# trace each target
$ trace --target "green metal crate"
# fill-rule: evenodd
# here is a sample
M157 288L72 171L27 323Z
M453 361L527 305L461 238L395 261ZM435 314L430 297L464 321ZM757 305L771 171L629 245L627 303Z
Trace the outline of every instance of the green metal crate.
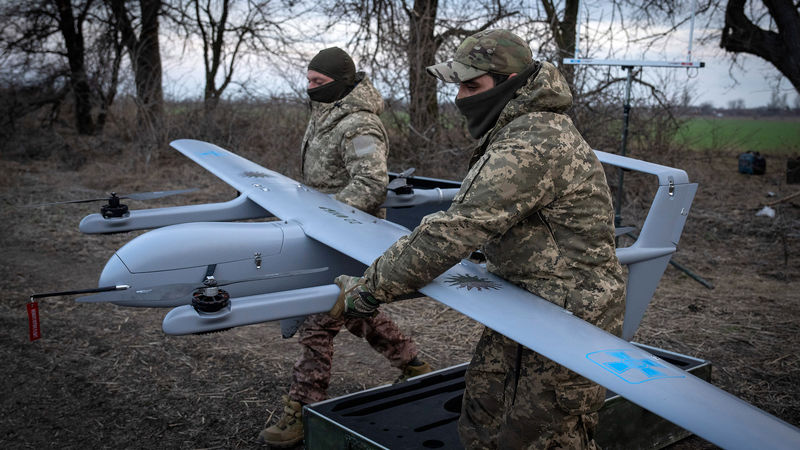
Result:
M308 405L304 409L305 448L310 450L347 449L361 450L392 449L461 448L458 438L456 424L459 416L464 385L464 376L468 362L424 375L398 385L387 385ZM609 392L604 406L600 411L600 423L597 430L596 440L603 449L655 449L662 448L688 436L689 432L630 402L613 392ZM640 344L636 345L703 380L711 380L711 362Z

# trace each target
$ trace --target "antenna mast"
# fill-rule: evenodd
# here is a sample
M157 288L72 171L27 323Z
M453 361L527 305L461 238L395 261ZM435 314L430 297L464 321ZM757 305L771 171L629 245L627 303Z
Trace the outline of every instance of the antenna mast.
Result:
M693 31L695 19L696 0L692 2L691 23L687 55L687 59L683 61L659 61L637 60L603 59L580 58L580 36L581 16L579 11L576 26L576 42L574 58L564 58L562 63L572 65L585 65L618 66L627 71L627 75L623 111L623 128L620 155L626 156L630 109L630 100L633 71L634 67L700 68L705 67L705 63L692 61L692 51ZM621 207L623 196L623 188L624 174L623 169L618 169L618 176L617 200L615 206L615 214L614 223L616 228L621 227ZM580 2L577 10L580 10Z

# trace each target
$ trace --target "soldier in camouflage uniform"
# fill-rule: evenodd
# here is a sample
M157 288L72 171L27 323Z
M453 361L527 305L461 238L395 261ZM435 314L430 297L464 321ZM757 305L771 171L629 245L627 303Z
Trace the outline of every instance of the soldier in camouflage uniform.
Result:
M486 258L488 270L615 335L621 335L624 301L624 274L615 253L611 196L601 164L565 113L573 100L564 78L551 63L534 61L527 43L507 30L488 30L469 37L459 47L453 60L427 68L430 74L447 82L460 83L456 104L466 117L470 135L480 140L460 190L448 211L429 214L411 234L400 239L369 267L362 278L337 276L342 293L331 314L370 315L382 304L421 287L480 247ZM597 448L592 436L606 389L486 327L478 343L466 376L466 385L459 422L460 437L466 448Z
M311 117L301 146L301 167L304 183L321 192L333 194L336 199L374 215L381 214L380 206L385 199L388 180L386 161L388 137L378 115L383 109L383 99L363 72L356 73L352 59L341 49L334 47L322 51L310 62L308 71L309 95L312 101ZM299 341L302 347L302 355L293 367L292 382L288 395L284 397L284 414L278 423L262 431L258 440L276 447L292 447L303 439L302 416L302 405L324 400L329 383L333 351L333 340L343 325L355 336L366 339L371 346L389 360L392 366L402 370L398 381L432 371L431 366L417 358L418 353L414 342L403 334L387 315L381 313L373 317L363 318L334 318L327 314L309 315L299 330Z

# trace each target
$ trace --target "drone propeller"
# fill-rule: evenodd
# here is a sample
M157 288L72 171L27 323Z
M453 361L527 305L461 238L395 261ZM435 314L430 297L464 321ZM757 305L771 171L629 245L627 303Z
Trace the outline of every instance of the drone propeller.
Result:
M150 200L175 195L184 194L198 190L198 188L193 188L189 189L164 191L158 191L134 193L127 194L118 196L115 192L111 192L109 197L74 200L28 205L30 207L34 207L47 206L59 204L86 203L100 201L107 201L110 203L124 199L139 200Z
M409 194L413 192L412 188L407 183L407 179L414 173L415 169L413 167L405 170L396 176L397 177L390 181L388 185L387 184L387 189L391 190L398 194Z
M327 267L267 274L263 276L230 281L226 280L217 280L211 275L203 283L181 283L142 288L131 288L119 291L112 291L102 292L92 295L77 298L76 301L82 303L99 303L104 302L123 303L127 306L156 307L171 307L191 303L195 292L201 292L205 295L213 297L219 291L219 287L240 283L313 273L329 270Z

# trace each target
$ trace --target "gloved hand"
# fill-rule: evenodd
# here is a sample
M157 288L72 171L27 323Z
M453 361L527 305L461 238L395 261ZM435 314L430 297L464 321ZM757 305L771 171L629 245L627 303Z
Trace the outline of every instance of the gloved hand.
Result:
M365 286L362 278L345 275L340 275L334 281L341 289L340 293L335 304L328 314L337 319L344 317L374 317L378 312L379 302Z

